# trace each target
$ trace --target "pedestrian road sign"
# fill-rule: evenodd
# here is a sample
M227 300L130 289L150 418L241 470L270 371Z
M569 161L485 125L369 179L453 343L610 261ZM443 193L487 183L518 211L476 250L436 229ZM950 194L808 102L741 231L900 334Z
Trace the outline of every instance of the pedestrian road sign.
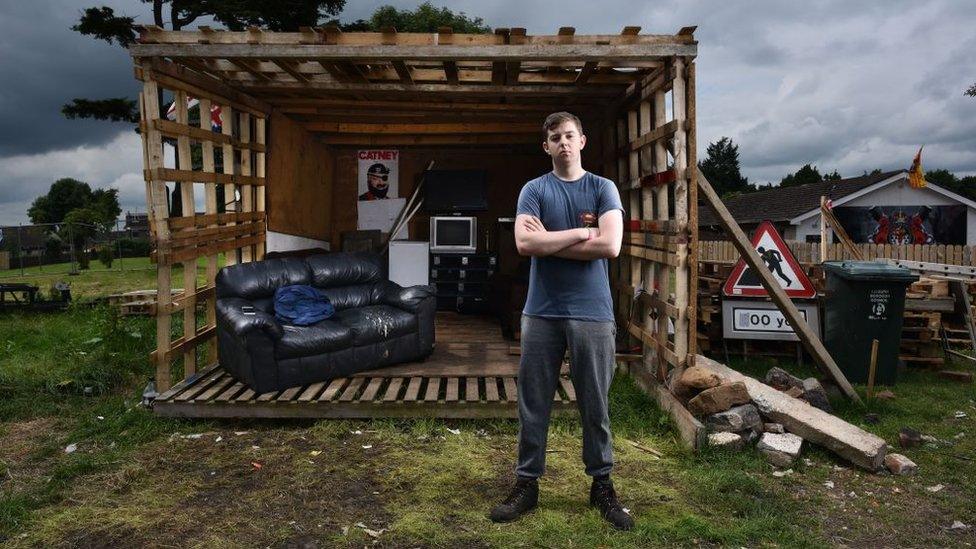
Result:
M765 220L756 230L752 239L752 243L763 263L771 271L773 277L791 298L809 299L816 297L816 292L811 281L771 222ZM767 296L768 292L761 284L759 276L740 258L723 288L724 295L731 297L750 296Z

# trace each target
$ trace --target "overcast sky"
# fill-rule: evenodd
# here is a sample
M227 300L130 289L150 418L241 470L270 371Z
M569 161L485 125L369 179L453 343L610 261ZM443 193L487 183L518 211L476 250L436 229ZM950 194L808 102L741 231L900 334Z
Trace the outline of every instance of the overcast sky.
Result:
M698 25L698 119L700 158L707 143L729 135L739 146L742 169L751 182L774 182L806 163L815 163L823 173L837 169L844 177L860 175L864 170L908 168L917 146L925 143L925 169L946 168L959 174L976 174L976 99L962 94L976 79L976 1L953 1L714 1L566 0L559 2L490 1L433 2L483 18L492 27L526 27L529 34L554 34L559 26L574 26L579 34L618 33L625 25L640 25L646 33L673 33L683 26ZM71 176L97 187L118 187L123 210L145 211L141 145L130 124L65 120L59 108L73 98L136 97L138 88L127 51L69 30L86 6L108 5L142 23L152 23L148 5L135 0L33 0L29 2L1 0L0 9L0 225L28 222L25 209L57 179ZM387 4L412 8L420 2L352 0L340 18L345 21L368 17L377 6Z

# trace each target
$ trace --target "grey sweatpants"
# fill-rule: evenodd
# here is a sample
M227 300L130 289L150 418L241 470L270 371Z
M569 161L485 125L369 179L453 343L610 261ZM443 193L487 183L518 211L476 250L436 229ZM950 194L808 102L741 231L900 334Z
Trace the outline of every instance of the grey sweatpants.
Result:
M561 366L567 347L569 351L570 371L581 419L583 435L583 460L586 474L593 476L609 474L613 465L611 434L608 413L608 393L614 372L614 361L616 326L612 321L600 322L565 319L549 319L523 315L521 321L521 358L518 381L519 431L518 462L515 472L519 476L536 478L542 476L545 468L546 446L550 415Z

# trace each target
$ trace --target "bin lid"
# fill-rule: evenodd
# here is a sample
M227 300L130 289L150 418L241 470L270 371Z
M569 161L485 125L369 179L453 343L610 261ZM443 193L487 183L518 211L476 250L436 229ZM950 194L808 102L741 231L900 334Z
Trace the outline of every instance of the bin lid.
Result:
M882 262L868 261L835 261L823 263L824 270L846 279L852 280L871 281L900 282L910 283L919 280L919 275L906 268Z

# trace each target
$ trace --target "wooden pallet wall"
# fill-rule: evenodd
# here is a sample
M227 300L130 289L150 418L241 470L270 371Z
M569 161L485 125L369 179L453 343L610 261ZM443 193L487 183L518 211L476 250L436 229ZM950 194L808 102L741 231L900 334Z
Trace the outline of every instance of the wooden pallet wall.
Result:
M226 264L258 260L264 256L265 216L266 118L270 109L220 84L187 73L163 61L149 61L137 67L136 74L144 83L140 96L141 122L150 231L153 244L152 259L157 265L157 348L152 355L159 389L164 391L173 385L175 365L183 370L180 379L194 375L204 361L206 366L216 362L214 283L220 255ZM171 189L179 186L182 209L180 217L171 216ZM210 111L214 105L221 107L222 132L212 131ZM201 116L191 125L189 98L198 99ZM224 186L224 208L218 206L217 185ZM181 315L182 330L174 334L173 315ZM173 281L173 266L182 266L182 281ZM197 212L196 202L202 192L204 212ZM198 284L198 268L204 269L204 284ZM197 314L197 302L207 303L202 315ZM165 114L171 103L174 107L173 121ZM177 296L174 292L174 282L184 290ZM167 158L175 158L174 166L166 166Z
M643 366L661 383L672 369L685 367L688 355L695 353L696 342L689 329L695 322L695 304L689 300L697 286L697 193L695 145L695 66L690 58L676 56L634 88L633 93L606 132L604 170L617 183L625 210L625 236L619 260L611 268L619 325L626 328L634 344L643 346Z

